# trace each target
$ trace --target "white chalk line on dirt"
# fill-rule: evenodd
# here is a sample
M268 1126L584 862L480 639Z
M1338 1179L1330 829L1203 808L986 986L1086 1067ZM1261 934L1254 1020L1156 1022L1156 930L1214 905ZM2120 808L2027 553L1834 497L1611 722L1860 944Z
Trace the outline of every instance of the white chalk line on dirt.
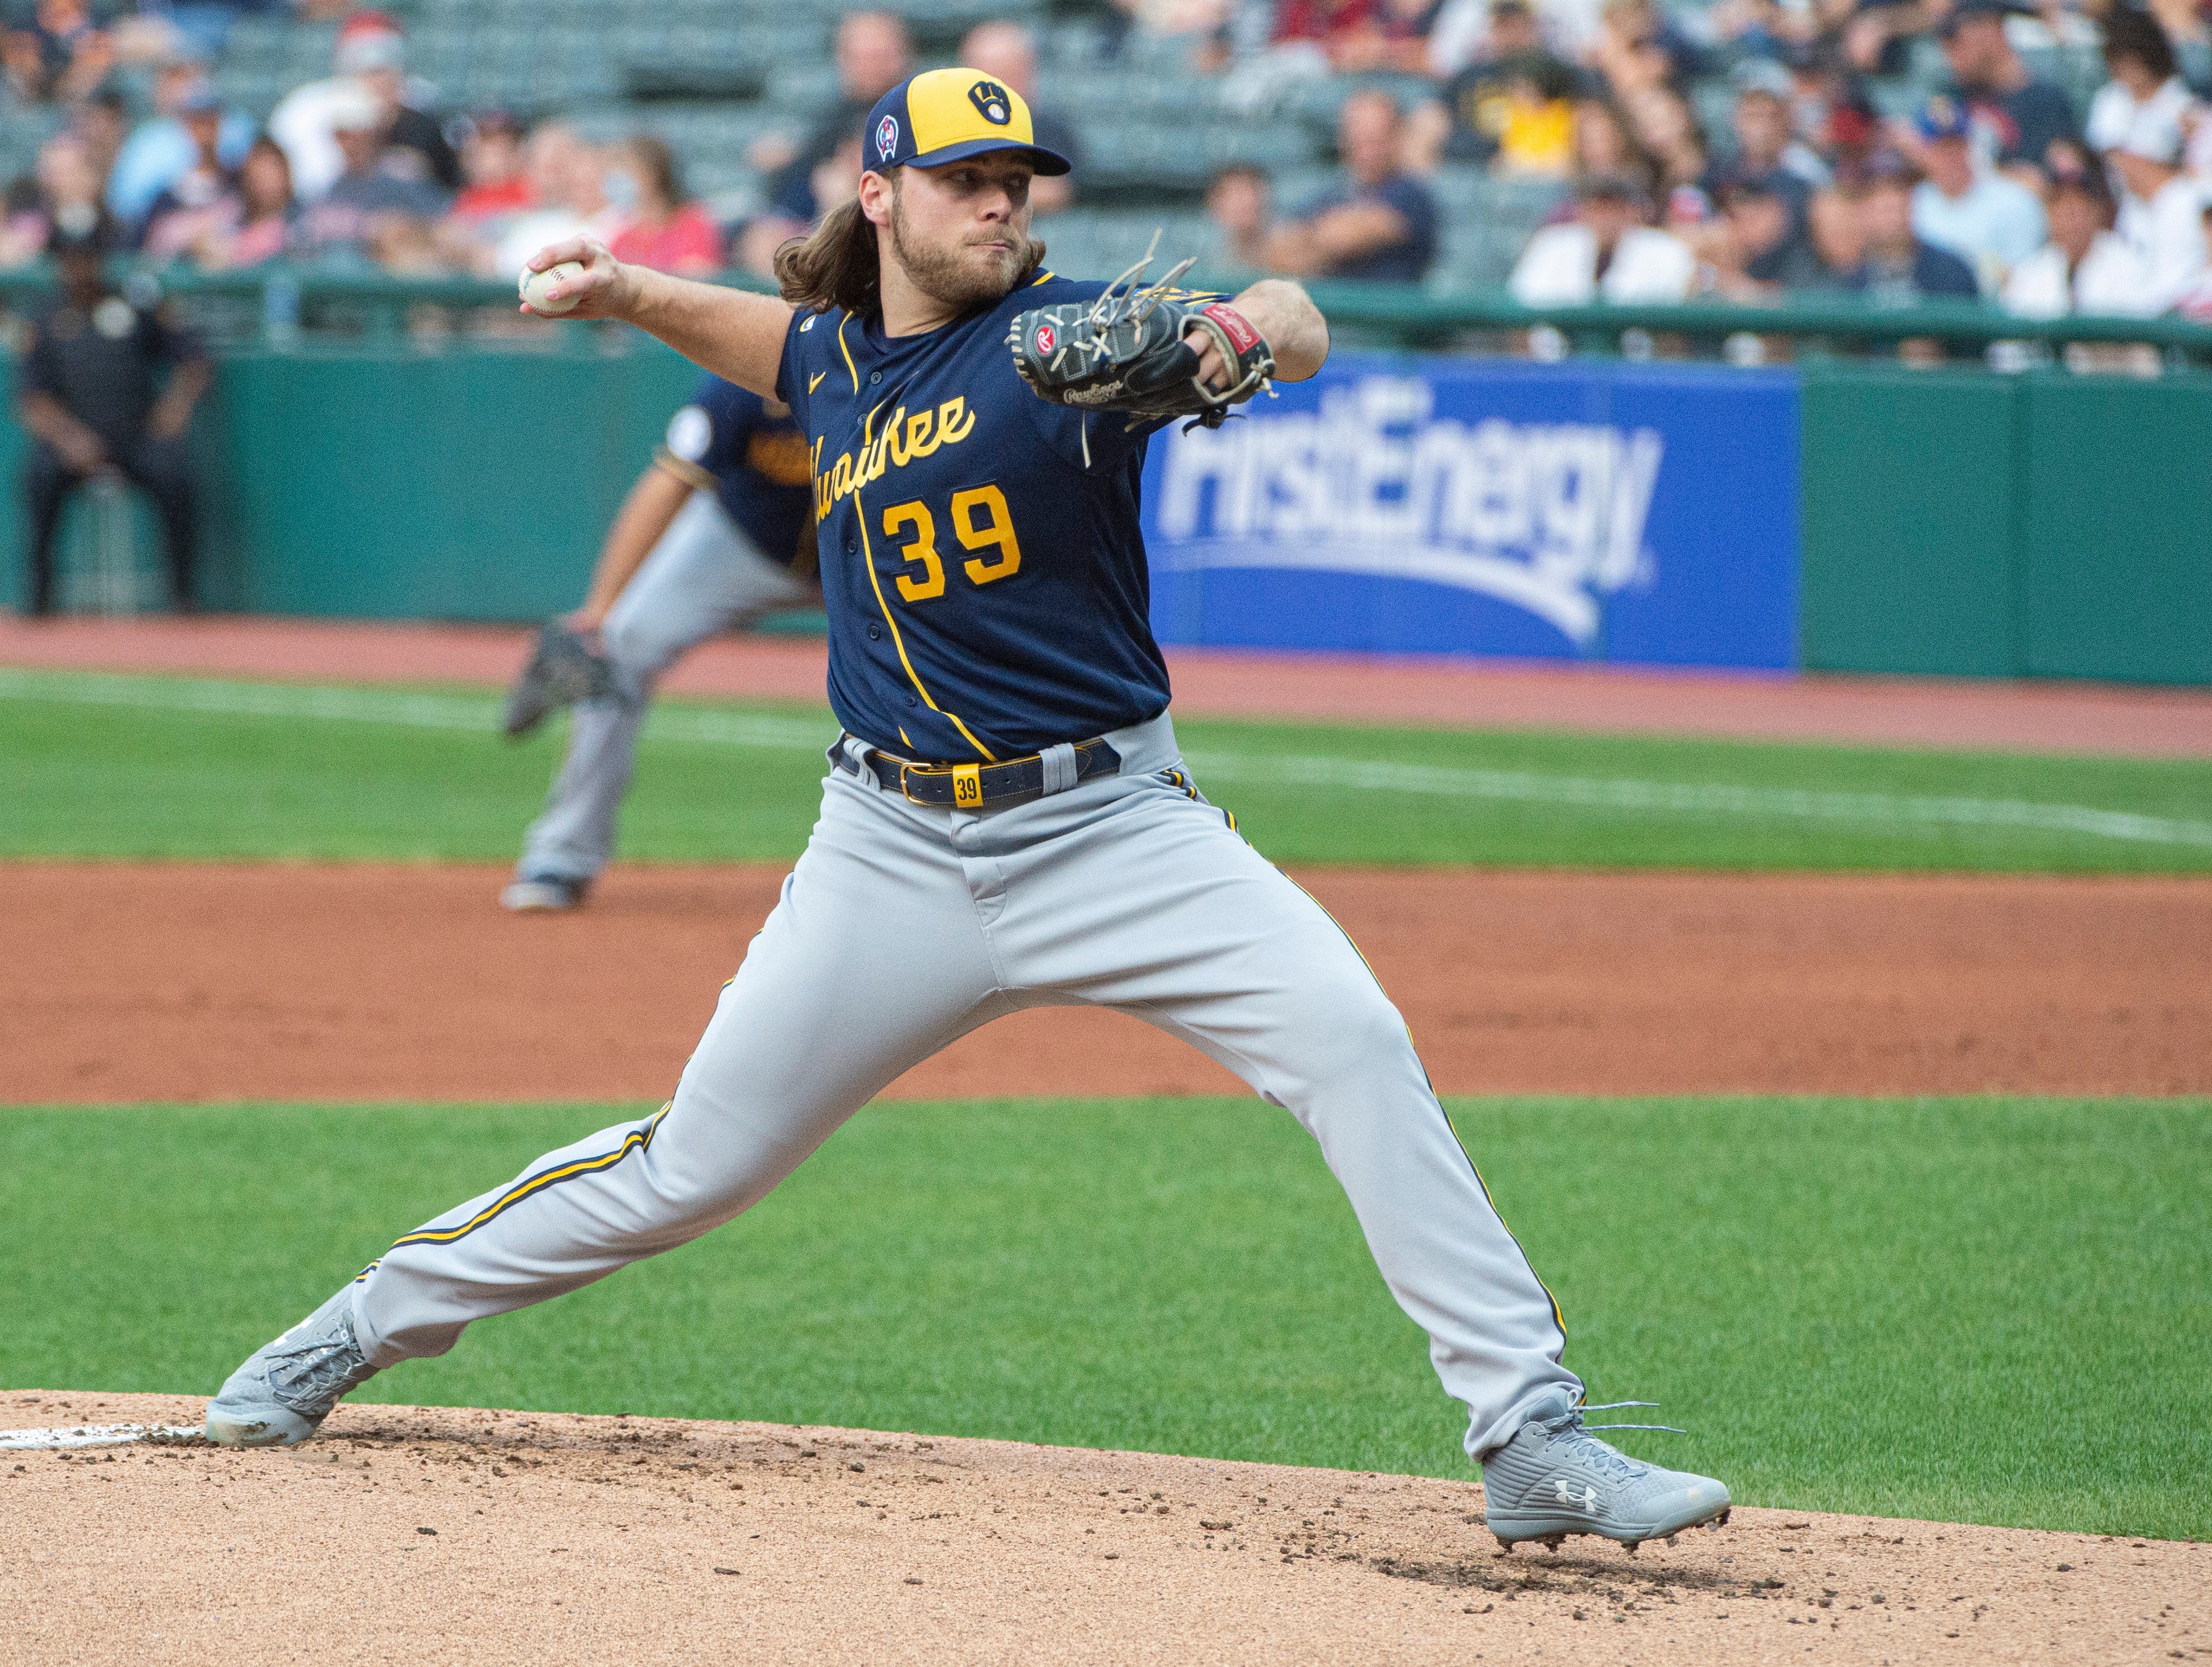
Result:
M149 1425L125 1423L0 1430L0 1451L49 1451L124 1445L149 1440L159 1444L204 1438L201 1426Z
M1571 807L1621 815L1759 818L1914 832L1960 829L2083 836L2136 843L2212 849L2212 823L2058 803L1572 776L1368 761L1313 755L1271 755L1202 749L1186 757L1199 775L1258 786L1288 783L1513 803ZM337 688L0 670L0 698L166 712L348 721L484 734L496 733L499 702L492 697ZM819 752L835 734L818 720L662 705L654 708L646 732L665 743Z

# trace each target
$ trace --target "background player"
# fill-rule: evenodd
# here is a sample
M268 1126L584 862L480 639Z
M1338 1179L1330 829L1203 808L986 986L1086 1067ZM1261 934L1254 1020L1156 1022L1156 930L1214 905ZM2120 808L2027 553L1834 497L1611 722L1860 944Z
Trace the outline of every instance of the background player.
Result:
M620 802L632 777L638 737L656 680L683 653L706 638L791 608L818 605L806 442L785 405L710 375L672 420L653 460L629 494L608 532L584 603L564 623L597 645L611 671L611 692L576 704L567 754L543 811L529 829L515 877L500 898L508 910L561 910L576 906L611 856Z
M1391 1294L1428 1336L1436 1373L1468 1413L1465 1449L1484 1464L1489 1526L1504 1542L1590 1532L1632 1543L1723 1516L1730 1498L1720 1482L1633 1461L1588 1432L1559 1313L1456 1140L1397 1013L1351 943L1314 900L1245 843L1185 773L1169 715L1166 666L1151 634L1138 498L1149 426L1106 393L1086 409L1037 397L1009 348L1062 363L1115 359L1115 371L1080 391L1185 389L1194 416L1270 371L1310 378L1328 354L1327 326L1297 286L1267 281L1227 303L1158 291L1111 312L1117 347L1101 355L1085 345L1107 286L1055 278L1029 235L1029 175L1067 166L1038 144L1021 100L976 70L931 70L891 90L871 113L858 197L778 261L782 301L627 268L587 239L541 251L532 265L583 264L549 300L637 324L739 384L787 399L810 443L830 642L829 695L842 724L815 831L661 1112L544 1155L514 1180L409 1233L303 1321L246 1360L208 1407L209 1437L245 1446L305 1440L346 1391L400 1360L444 1354L473 1322L556 1296L693 1239L757 1203L874 1094L962 1035L1020 1008L1079 1005L1124 1011L1199 1046L1306 1127L1345 1191Z

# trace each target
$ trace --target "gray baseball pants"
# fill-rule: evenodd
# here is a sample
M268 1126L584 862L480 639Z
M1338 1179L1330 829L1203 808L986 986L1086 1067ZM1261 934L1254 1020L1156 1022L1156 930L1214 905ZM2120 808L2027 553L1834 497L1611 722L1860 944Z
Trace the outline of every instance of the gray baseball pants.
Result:
M748 625L771 613L819 604L819 590L763 555L729 518L712 492L694 492L611 609L601 633L602 647L613 668L613 692L574 707L567 755L542 812L527 832L517 876L581 881L596 877L611 857L620 804L633 775L638 737L657 680L679 656L710 636Z
M708 1232L763 1198L851 1114L906 1070L992 1019L1029 1006L1114 1007L1192 1043L1299 1120L1345 1189L1385 1282L1406 1312L1427 1332L1443 1386L1470 1410L1468 1451L1477 1457L1517 1431L1520 1413L1554 1385L1581 1386L1559 1361L1565 1342L1553 1303L1498 1215L1432 1091L1401 1017L1352 943L1316 901L1251 848L1184 778L1166 716L1111 736L1122 769L1024 804L978 813L917 805L847 761L828 776L819 822L661 1113L544 1155L509 1184L463 1203L401 1240L355 1284L356 1334L374 1364L444 1353L468 1323L569 1291Z

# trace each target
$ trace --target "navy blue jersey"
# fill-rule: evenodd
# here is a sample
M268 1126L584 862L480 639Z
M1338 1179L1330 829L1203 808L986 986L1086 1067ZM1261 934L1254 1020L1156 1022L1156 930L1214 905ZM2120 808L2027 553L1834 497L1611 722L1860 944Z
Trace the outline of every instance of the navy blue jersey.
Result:
M791 564L801 547L811 499L807 440L790 415L770 415L762 397L717 377L708 376L672 419L656 460L698 489L714 491L732 521L765 556L780 563Z
M1165 666L1148 627L1149 577L1138 518L1146 428L1130 433L1121 414L1085 414L1039 399L1017 375L1006 339L1012 317L1031 307L1091 300L1106 286L1046 273L990 306L927 333L887 339L878 317L858 318L838 310L796 315L787 335L778 388L810 439L823 585L830 625L829 698L845 729L874 745L913 759L951 762L999 761L1139 722L1162 712L1170 698Z

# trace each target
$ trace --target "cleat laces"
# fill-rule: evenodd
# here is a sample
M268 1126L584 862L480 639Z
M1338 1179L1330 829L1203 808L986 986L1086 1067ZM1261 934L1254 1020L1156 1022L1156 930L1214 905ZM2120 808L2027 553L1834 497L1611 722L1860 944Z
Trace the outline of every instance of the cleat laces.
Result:
M282 1403L307 1416L327 1415L338 1398L374 1373L360 1349L349 1324L341 1318L334 1330L313 1341L272 1356L266 1372L271 1394Z
M1592 1432L1597 1430L1639 1429L1687 1434L1674 1427L1638 1423L1585 1424L1583 1415L1589 1411L1655 1407L1659 1403L1629 1401L1572 1407L1554 1416L1535 1419L1552 1444L1566 1447L1571 1456L1599 1469L1600 1472L1632 1481L1643 1477L1657 1467L1624 1454Z

